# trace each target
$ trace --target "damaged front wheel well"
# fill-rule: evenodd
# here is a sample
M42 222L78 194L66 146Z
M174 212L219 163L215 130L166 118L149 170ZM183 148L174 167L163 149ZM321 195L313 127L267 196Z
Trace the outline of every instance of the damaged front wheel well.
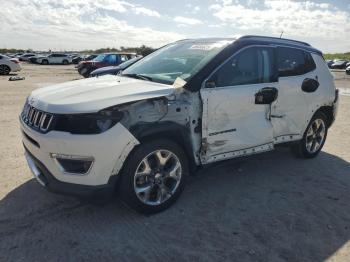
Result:
M196 166L194 158L193 153L192 145L190 137L186 128L176 123L167 121L160 123L151 123L139 124L131 128L130 127L130 132L137 138L141 145L146 142L147 142L161 138L164 138L172 141L176 143L183 148L188 158L189 162L190 171L196 171Z

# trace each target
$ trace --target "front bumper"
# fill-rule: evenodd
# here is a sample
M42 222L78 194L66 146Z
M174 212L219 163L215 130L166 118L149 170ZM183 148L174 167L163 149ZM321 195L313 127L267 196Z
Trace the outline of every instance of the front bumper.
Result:
M48 180L49 184L59 184L69 188L68 184L72 184L72 186L103 187L108 187L112 177L118 175L123 165L126 158L134 147L139 143L126 128L119 123L106 132L95 135L75 135L65 132L51 131L45 134L40 133L32 129L28 126L20 119L22 134L22 140L28 156L43 175ZM93 158L94 162L91 168L86 174L76 174L64 172L53 157L54 154L58 154L76 156L88 156ZM33 166L29 160L28 165ZM65 191L60 189L54 191L61 191ZM31 168L34 174L36 171Z
M33 156L29 150L25 146L25 156L28 163L29 167L37 181L49 191L55 193L80 197L104 196L108 196L113 194L116 182L118 178L118 175L111 176L107 184L103 185L95 186L82 185L69 183L60 181L55 178L46 167L46 166Z

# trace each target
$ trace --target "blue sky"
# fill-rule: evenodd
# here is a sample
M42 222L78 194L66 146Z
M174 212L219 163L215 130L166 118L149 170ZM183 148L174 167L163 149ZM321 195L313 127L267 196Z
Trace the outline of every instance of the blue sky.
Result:
M2 23L0 38L0 47L28 48L43 50L72 50L93 49L103 47L136 46L143 44L157 47L182 38L211 37L228 37L252 34L278 36L283 29L285 37L306 41L325 52L339 52L350 51L350 0L312 0L308 1L288 0L186 0L89 0L1 0L0 5L0 19Z

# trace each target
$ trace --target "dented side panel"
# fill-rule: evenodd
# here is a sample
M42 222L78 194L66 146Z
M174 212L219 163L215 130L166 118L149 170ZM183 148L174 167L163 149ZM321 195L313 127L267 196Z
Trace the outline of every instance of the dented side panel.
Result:
M268 118L269 110L269 105L259 105L255 104L255 94L267 84L256 84L254 85L246 85L231 87L205 88L201 90L201 95L203 102L203 122L202 127L203 133L202 162L207 163L242 155L248 154L248 150L254 152L270 150L273 140L273 128L271 123ZM236 150L237 154L230 154Z

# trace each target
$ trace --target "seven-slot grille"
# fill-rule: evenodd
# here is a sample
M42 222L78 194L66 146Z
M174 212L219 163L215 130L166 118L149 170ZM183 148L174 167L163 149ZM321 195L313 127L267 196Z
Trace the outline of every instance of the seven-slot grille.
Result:
M53 118L53 115L39 110L31 106L27 103L26 103L22 112L21 116L23 121L29 126L40 131L45 132L49 129Z

